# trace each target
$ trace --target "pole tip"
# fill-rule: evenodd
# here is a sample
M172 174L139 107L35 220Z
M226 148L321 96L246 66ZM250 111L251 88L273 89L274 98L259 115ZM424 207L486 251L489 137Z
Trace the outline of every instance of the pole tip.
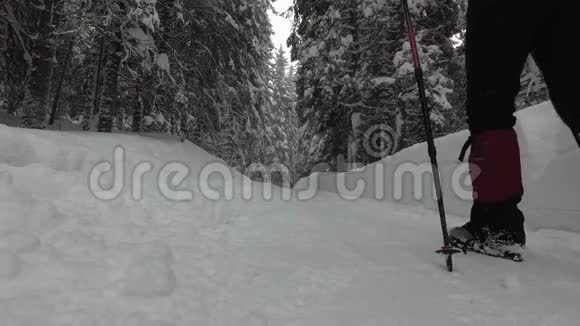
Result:
M453 265L452 255L449 255L447 258L446 262L448 271L451 272L455 271L454 270Z

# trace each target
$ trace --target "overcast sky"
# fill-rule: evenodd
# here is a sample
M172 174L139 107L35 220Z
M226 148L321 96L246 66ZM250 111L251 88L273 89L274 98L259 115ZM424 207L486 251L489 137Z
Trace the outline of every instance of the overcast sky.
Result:
M273 42L275 48L277 48L282 44L286 49L287 54L289 54L290 49L286 47L286 42L291 32L291 21L281 17L274 15L270 12L270 16L273 27L275 33L272 38ZM292 0L277 0L272 4L279 13L285 12L292 4Z

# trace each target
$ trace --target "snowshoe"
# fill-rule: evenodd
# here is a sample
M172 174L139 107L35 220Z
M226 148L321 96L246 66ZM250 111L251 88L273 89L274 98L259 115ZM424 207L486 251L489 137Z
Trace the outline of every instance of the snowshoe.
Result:
M455 228L450 231L450 237L451 245L458 249L462 250L466 254L472 252L498 258L519 262L523 262L523 251L524 245L516 240L522 239L520 236L505 232L493 232L488 228L474 228L473 224L469 223L461 227Z

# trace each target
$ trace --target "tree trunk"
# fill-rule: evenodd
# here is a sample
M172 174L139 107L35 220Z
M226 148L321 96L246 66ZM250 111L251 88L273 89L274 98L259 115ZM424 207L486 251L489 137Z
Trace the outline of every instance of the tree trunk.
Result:
M50 113L49 125L53 125L55 120L58 108L58 105L65 76L67 71L72 53L74 42L70 41L67 49L66 56L65 60L62 66L62 70L57 86L55 90L55 94L54 99Z
M104 58L104 38L102 38L98 48L95 47L91 48L88 58L85 62L86 70L86 75L84 91L83 116L84 114L83 125L83 130L94 130L94 124L95 116L97 113L97 109L100 80L100 76L102 68L101 66Z
M173 36L177 25L175 4L177 0L159 0L156 7L161 24L160 28L153 35L159 54L164 54L171 55L168 43ZM167 95L171 93L167 89L166 85L157 85L156 76L151 72L146 72L143 78L140 82L142 105L140 126L133 126L133 131L136 131L136 128L140 128L140 131L150 132L155 128L153 125L146 128L143 124L144 117L153 115L156 111L156 102L158 93ZM159 130L153 130L154 131L161 131Z
M118 88L117 90L119 72L121 65L121 46L117 37L109 37L110 38L106 43L106 60L103 66L102 72L103 78L98 101L99 103L99 111L98 132L112 132L113 128L113 120L117 110Z
M132 132L143 132L143 128L144 108L143 99L141 90L141 86L139 86L143 83L139 80L138 85L135 89L135 99L133 104L132 121Z
M142 95L141 93L142 105L142 114L141 118L143 119L148 116L151 116L155 112L156 100L158 90L155 85L155 77L152 73L147 73L142 81L141 85ZM142 121L142 125L141 127L142 131L150 132L153 126L149 126L149 128L145 128L144 121Z
M45 8L39 12L38 21L33 24L33 30L38 32L39 36L37 40L33 42L32 51L35 55L33 56L31 71L29 77L29 82L25 91L25 99L21 106L22 118L22 127L37 129L43 129L48 110L49 105L51 85L53 74L53 58L54 54L50 40L52 30L51 21L53 18L54 0L45 0ZM39 9L30 9L34 11Z

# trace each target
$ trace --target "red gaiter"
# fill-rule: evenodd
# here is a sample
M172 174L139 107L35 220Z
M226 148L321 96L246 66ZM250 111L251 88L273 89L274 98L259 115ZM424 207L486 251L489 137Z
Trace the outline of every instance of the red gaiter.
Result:
M474 201L477 203L500 203L513 200L519 202L523 194L523 190L520 151L516 132L512 129L505 129L503 130L495 130L482 132L472 135L472 146L469 162L471 166L471 176L472 180Z

